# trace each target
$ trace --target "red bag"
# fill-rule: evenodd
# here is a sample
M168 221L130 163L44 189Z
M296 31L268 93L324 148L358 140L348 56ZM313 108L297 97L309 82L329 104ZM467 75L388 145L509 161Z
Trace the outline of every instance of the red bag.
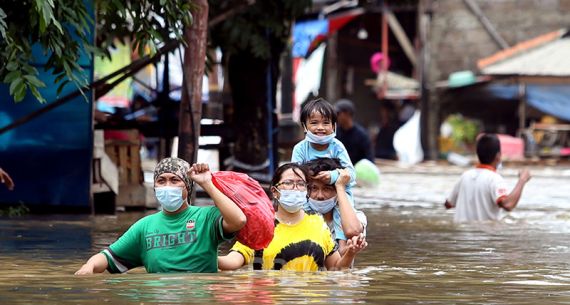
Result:
M272 241L274 233L274 222L275 212L271 201L263 189L257 181L247 175L247 174L229 171L220 171L212 174L212 180L214 184L219 190L236 203L238 207L242 210L247 219L247 224L237 233L237 240L243 244L255 250L259 250L265 248Z

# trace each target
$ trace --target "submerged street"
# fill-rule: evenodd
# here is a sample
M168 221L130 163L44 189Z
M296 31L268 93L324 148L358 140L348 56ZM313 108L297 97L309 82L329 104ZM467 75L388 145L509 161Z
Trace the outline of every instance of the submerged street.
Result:
M353 270L342 272L296 273L251 271L245 268L238 271L213 274L146 274L142 268L128 274L76 277L72 274L83 263L85 258L109 245L132 223L143 216L142 212L119 213L115 216L28 216L20 218L5 218L0 224L0 259L5 267L0 272L0 299L4 304L56 303L61 304L142 303L287 304L292 302L317 304L348 303L376 304L381 302L393 304L460 302L475 304L532 304L539 301L560 302L570 301L568 263L570 259L570 244L566 237L570 229L570 212L567 188L570 178L570 171L564 167L535 169L518 208L503 221L471 224L453 224L453 211L445 211L442 202L463 169L454 167L429 164L407 169L381 165L381 185L376 189L355 189L357 206L368 215L368 248L358 256ZM516 182L516 170L508 166L502 171L510 187Z

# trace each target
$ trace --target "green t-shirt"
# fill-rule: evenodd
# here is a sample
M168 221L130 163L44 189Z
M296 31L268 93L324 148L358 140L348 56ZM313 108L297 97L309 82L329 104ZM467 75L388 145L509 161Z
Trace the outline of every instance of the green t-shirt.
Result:
M102 252L107 257L108 265L108 271L112 273L124 272L135 267L144 266L149 273L166 272L188 272L213 273L218 271L217 260L217 251L219 244L225 240L233 238L234 234L224 234L223 230L221 213L217 207L201 207L189 206L187 209L175 215L170 215L160 212L144 217L131 226L119 239Z

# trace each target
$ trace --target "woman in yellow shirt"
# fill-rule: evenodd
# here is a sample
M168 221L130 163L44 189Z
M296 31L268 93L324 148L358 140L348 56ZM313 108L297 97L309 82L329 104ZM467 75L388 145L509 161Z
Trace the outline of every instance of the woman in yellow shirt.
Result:
M305 168L295 163L288 163L278 168L273 176L271 191L277 206L274 237L270 244L264 249L255 251L238 242L232 248L230 254L218 257L218 267L222 270L235 270L245 265L253 263L253 268L257 270L285 270L304 271L331 270L349 268L356 254L365 247L365 243L359 244L354 244L349 239L347 251L341 256L328 228L321 215L304 212L303 207L307 201L307 178L308 174Z

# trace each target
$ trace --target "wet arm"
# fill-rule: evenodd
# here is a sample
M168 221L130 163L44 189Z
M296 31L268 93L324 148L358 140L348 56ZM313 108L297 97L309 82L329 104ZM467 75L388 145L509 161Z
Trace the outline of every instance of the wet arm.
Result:
M344 248L343 252L337 251L337 252L340 257L335 261L330 262L332 269L330 269L327 264L327 269L332 270L350 268L352 268L356 254L366 248L368 244L364 235L360 234L346 241L340 241L344 242L343 247Z
M530 177L529 171L525 171L521 172L520 177L516 185L509 195L508 195L503 199L498 202L501 207L508 211L510 211L514 209L518 203L522 194L525 184L529 181Z
M446 197L446 200L444 204L445 208L448 209L454 208L457 201L458 196L460 187L461 181L458 181L454 186L451 193L447 199Z
M104 272L107 268L108 267L108 263L107 259L105 255L101 253L97 253L90 258L79 270L75 272L75 275L87 275L95 273L100 273Z
M219 190L215 187L211 180L203 184L202 187L208 194L213 200L215 204L218 208L223 218L223 229L225 233L232 233L237 231L244 227L246 223L246 216L236 204L224 194Z
M350 203L348 196L346 192L346 186L340 181L338 181L342 183L336 183L335 186L337 193L337 199L339 207L342 227L344 233L347 238L351 238L363 232L364 228L361 222L357 217L354 209Z
M335 250L335 252L327 257L325 261L325 266L327 270L338 270L347 269L351 267L353 262L356 255L357 254L350 251L348 251L343 255L341 256L339 252Z
M347 249L347 245L346 240L337 240L338 244L338 251L341 256L345 253L348 248Z
M218 268L221 270L225 271L232 270L236 270L244 266L245 262L245 259L242 254L236 251L231 251L231 252L224 256L219 256L218 259Z

